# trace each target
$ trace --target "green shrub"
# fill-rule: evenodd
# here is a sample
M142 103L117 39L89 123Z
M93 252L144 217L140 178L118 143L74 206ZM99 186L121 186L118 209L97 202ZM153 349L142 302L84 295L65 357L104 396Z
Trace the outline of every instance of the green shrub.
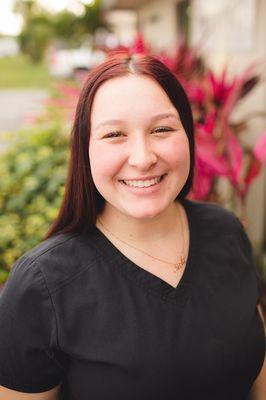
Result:
M68 140L59 124L41 124L39 128L35 127L25 132L19 132L19 137L0 158L0 282L6 279L9 269L18 257L41 241L49 226L57 214L64 190L66 176L68 153Z

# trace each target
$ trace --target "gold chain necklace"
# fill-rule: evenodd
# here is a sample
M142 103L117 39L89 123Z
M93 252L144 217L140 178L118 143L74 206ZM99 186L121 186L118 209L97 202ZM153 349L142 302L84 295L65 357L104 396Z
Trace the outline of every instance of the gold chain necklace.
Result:
M184 236L182 219L180 213L179 209L178 212L181 225L182 239L182 252L178 259L176 263L166 261L159 258L155 257L140 249L126 242L117 236L106 227L98 217L98 220L102 227L114 237L121 242L134 249L156 260L164 263L169 265L173 265L174 267L174 272L176 272L184 266L186 262L186 260L184 256Z

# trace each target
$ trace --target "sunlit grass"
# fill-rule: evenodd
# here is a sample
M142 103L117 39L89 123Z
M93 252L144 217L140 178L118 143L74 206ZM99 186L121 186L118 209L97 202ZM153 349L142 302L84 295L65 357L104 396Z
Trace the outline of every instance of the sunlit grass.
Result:
M54 79L50 77L45 63L38 64L34 64L29 61L25 55L22 54L17 56L13 57L0 58L0 89L25 88L34 88L47 89L51 86L54 81Z

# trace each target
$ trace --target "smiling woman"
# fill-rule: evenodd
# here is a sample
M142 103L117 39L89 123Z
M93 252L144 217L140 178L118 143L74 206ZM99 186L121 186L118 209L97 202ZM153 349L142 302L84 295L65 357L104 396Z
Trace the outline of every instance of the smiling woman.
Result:
M60 397L65 400L108 399L112 400L165 399L244 400L263 366L265 351L265 333L258 309L260 298L260 281L253 263L251 244L240 221L231 213L217 205L187 199L193 181L194 155L193 119L187 96L174 75L158 60L150 56L117 54L111 57L91 71L79 99L71 139L71 156L65 194L58 216L42 243L21 257L14 265L0 299L0 394L7 398L8 391L17 392L11 399L30 399L34 392L46 400Z
M89 148L89 156L93 180L98 191L107 202L102 217L109 225L113 225L109 218L119 218L118 211L121 211L121 220L124 215L135 218L150 218L158 216L170 207L174 205L174 201L185 184L188 177L190 166L189 141L177 111L160 85L155 83L152 78L131 75L107 81L99 88L95 96L91 112L91 130ZM115 116L115 118L110 121L110 116ZM109 98L113 99L111 105ZM135 102L140 97L141 101ZM126 94L126 100L122 93ZM163 115L160 111L164 111Z

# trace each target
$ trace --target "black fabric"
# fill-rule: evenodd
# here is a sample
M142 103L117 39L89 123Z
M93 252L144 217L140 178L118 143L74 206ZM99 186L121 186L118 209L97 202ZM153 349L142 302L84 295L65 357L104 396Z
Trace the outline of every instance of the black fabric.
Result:
M190 243L187 265L180 281L176 288L136 265L125 256L96 228L88 234L77 235L59 235L47 240L26 254L14 265L0 298L0 384L12 389L31 393L46 391L62 382L62 399L67 400L134 400L138 399L187 400L238 400L247 399L249 391L262 366L265 353L265 336L262 322L256 308L260 294L259 277L253 262L250 242L240 222L233 214L214 204L186 200L182 200L189 221Z

